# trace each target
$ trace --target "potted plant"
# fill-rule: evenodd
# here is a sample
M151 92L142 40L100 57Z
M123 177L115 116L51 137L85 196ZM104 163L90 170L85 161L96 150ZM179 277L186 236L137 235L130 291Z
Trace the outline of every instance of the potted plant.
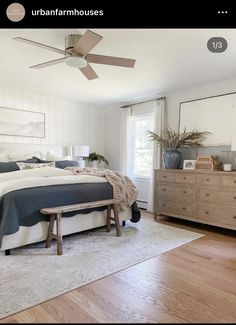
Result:
M169 128L167 128L161 136L151 131L147 131L149 139L159 144L163 150L163 161L166 169L178 169L180 165L182 157L182 153L176 149L183 147L203 147L202 142L210 132L206 131L200 132L196 130L186 132L186 127L182 133L174 131Z
M106 165L109 165L109 163L107 159L102 155L101 155L96 152L93 152L89 154L88 161L92 162L92 167L97 168L98 164L100 164L102 161L105 162Z

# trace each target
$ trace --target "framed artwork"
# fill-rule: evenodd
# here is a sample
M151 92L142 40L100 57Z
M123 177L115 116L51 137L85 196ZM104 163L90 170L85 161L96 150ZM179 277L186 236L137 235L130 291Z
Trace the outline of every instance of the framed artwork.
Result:
M19 136L26 137L45 138L45 115L44 113L28 111L3 107L0 107L0 135Z
M195 166L196 160L184 160L183 167L183 169L187 169L194 170L195 168Z
M233 92L209 97L196 99L180 103L179 116L179 132L183 132L186 127L186 131L198 130L199 131L207 131L212 132L206 138L203 143L206 146L227 146L231 145L235 132L236 108L236 92Z

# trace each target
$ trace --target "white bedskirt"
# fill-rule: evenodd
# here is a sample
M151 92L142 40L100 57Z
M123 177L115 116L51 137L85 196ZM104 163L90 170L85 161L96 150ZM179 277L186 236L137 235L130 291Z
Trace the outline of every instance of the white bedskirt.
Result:
M42 221L33 226L28 227L22 226L20 227L19 231L13 234L4 236L2 240L2 245L1 250L10 249L45 240L47 236L48 226L48 222ZM88 214L78 214L72 217L66 217L61 219L61 223L62 235L65 235L74 233L103 226L106 225L106 210L104 211L94 211ZM129 220L132 216L132 212L130 207L128 207L119 214L120 221ZM54 233L56 230L54 228Z

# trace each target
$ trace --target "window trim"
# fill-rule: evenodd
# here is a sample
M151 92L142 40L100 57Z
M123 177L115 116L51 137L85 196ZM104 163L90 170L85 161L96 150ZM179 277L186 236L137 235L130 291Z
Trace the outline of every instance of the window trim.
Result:
M154 119L154 112L152 113L146 113L132 116L131 119L131 136L130 147L131 151L130 160L131 161L130 166L131 174L133 179L143 181L150 181L152 176L147 176L137 175L137 176L133 174L134 168L134 150L135 152L134 143L134 138L135 140L134 131L134 124L133 124L135 120L152 119Z

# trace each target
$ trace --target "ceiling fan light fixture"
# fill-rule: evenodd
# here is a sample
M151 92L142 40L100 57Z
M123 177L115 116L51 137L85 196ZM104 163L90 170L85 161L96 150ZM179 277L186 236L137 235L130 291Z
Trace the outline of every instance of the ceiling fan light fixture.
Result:
M80 68L86 67L87 66L87 62L83 57L79 56L70 56L66 58L66 64L71 67Z

